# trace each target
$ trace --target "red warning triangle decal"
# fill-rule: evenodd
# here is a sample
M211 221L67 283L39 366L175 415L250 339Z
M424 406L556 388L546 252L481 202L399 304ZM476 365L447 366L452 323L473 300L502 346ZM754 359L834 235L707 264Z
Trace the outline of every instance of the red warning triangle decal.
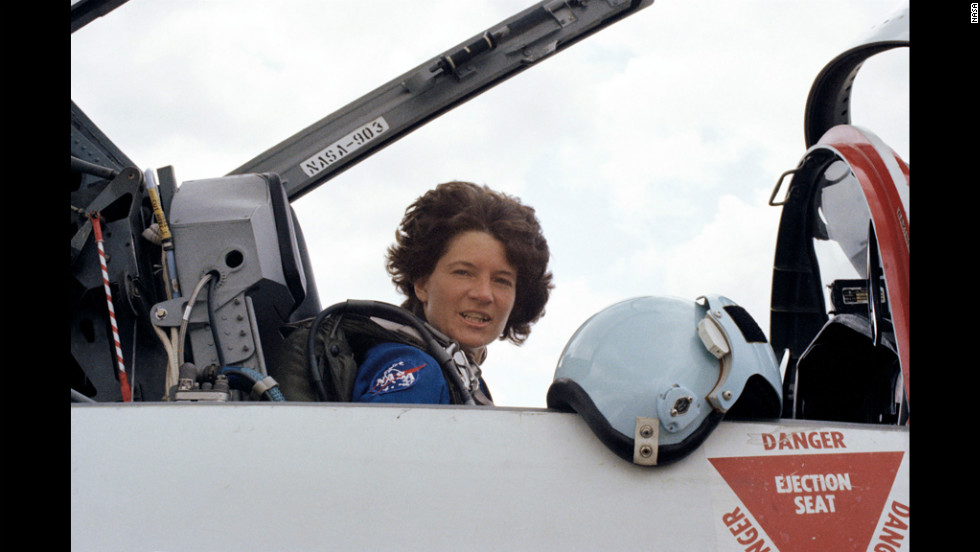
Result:
M895 479L904 452L870 452L860 453L713 458L709 460L763 529L780 552L844 550L867 550Z

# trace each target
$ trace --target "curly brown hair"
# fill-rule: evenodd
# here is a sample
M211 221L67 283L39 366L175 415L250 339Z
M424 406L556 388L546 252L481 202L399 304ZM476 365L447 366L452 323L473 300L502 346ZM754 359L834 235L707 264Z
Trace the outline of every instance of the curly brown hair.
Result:
M515 303L500 339L508 339L519 346L530 334L531 325L542 316L552 288L552 274L547 269L550 251L533 208L522 204L518 198L468 182L453 181L439 185L421 196L407 208L393 244L387 250L386 268L398 290L408 298L401 305L424 319L424 306L415 294L414 284L432 274L438 261L447 251L452 238L462 232L476 230L491 234L504 245L508 261L517 269Z

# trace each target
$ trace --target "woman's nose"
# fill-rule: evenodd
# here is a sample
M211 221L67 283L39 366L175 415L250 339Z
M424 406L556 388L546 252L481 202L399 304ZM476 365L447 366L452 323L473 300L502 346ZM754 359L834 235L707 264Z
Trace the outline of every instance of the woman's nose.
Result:
M492 286L489 278L484 277L476 278L469 290L469 295L473 298L483 302L489 302L493 300Z

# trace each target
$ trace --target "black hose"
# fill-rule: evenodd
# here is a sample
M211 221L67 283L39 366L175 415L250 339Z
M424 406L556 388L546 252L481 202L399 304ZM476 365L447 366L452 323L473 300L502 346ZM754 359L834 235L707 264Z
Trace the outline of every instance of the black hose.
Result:
M237 389L245 393L252 394L255 386L267 378L260 373L249 368L241 367L225 367L220 372L228 377L228 381L232 388ZM283 395L277 384L276 384L262 392L261 397L269 401L282 402L286 400Z
M211 331L218 360L219 368L223 368L225 365L223 351L219 337L219 331L216 324L217 318L215 314L214 302L215 298L215 289L220 275L216 272L212 272L212 277L208 285L207 304L207 308L209 320L209 324Z

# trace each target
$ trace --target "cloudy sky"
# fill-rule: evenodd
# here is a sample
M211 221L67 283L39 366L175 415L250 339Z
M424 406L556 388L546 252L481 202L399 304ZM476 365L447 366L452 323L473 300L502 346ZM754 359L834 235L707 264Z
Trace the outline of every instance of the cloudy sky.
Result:
M771 268L779 211L766 203L779 174L796 166L805 151L802 124L807 93L820 68L902 6L900 0L656 0L654 4L457 108L306 195L294 204L309 246L322 305L359 297L401 303L383 268L383 254L408 203L437 183L456 179L477 182L516 195L536 209L551 246L556 287L545 315L522 348L503 343L492 345L484 370L498 405L542 407L564 343L587 317L615 301L642 295L669 295L692 299L704 293L720 293L744 305L767 333ZM179 181L221 176L353 100L533 4L530 0L325 1L317 0L131 0L108 16L90 23L71 37L71 97L140 168L173 166ZM852 122L875 132L908 162L908 52L904 49L879 55L865 63L854 89Z

